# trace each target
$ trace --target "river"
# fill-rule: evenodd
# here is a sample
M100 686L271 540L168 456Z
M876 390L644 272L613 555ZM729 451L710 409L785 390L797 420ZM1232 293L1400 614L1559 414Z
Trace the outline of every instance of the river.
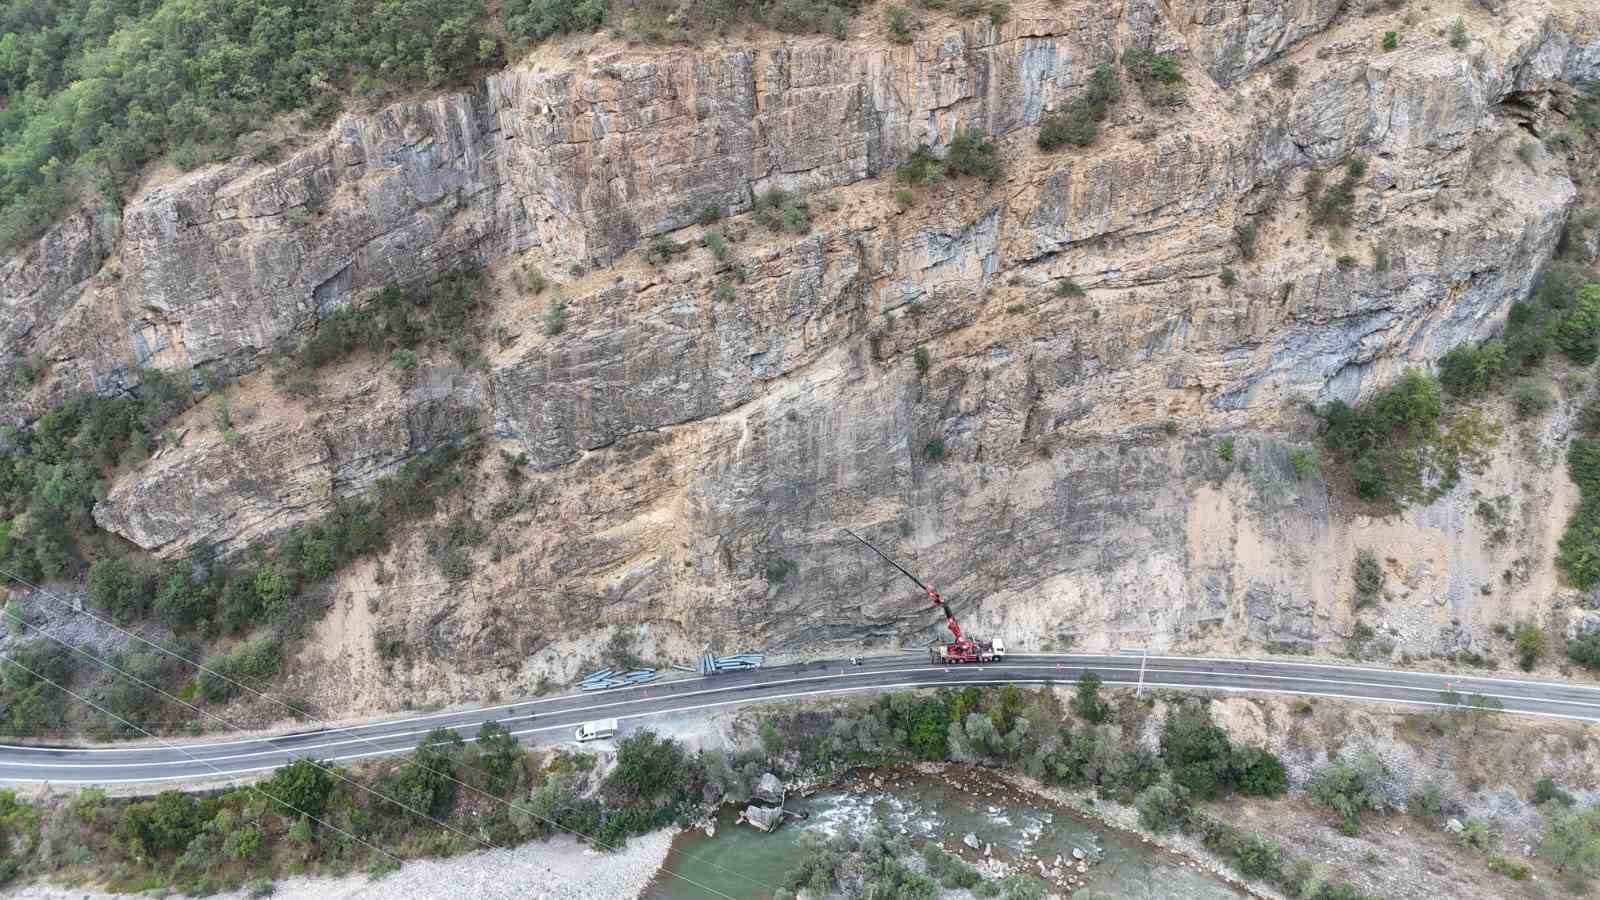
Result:
M1078 816L1047 799L1017 791L980 774L952 768L952 775L977 778L974 791L959 790L938 777L900 769L855 774L850 782L803 799L792 798L786 806L809 816L768 835L734 822L735 813L725 810L713 837L697 829L678 835L664 868L641 896L650 900L716 900L708 888L740 900L769 900L776 884L800 856L799 840L808 831L864 835L878 822L906 838L915 850L931 839L973 863L983 856L963 845L962 838L971 833L999 860L1038 875L1036 859L1052 866L1058 854L1070 865L1075 847L1102 860L1090 866L1078 888L1082 895L1133 900L1235 900L1246 895L1210 874L1184 865L1177 857ZM1051 886L1056 893L1071 893L1058 886Z

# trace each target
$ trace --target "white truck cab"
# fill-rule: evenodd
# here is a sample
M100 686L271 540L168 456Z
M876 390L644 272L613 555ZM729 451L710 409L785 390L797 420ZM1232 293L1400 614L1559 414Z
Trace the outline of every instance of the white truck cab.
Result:
M995 661L1002 661L1005 655L1005 648L1003 639L999 638L992 639L992 656Z
M613 718L582 723L575 731L575 737L577 741L582 742L611 738L618 732L618 720Z

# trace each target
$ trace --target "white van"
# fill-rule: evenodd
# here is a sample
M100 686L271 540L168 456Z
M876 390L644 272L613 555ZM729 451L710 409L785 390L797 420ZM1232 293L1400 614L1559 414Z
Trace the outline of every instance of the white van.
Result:
M618 720L613 718L582 723L575 731L575 737L577 741L582 742L609 738L614 736L618 730Z

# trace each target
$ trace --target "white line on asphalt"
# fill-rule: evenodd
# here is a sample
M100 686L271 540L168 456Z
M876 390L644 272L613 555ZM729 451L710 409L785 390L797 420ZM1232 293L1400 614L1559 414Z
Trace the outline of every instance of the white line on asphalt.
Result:
M1600 685L1569 682L1551 682L1514 678L1503 678L1443 672L1419 671L1371 666L1349 665L1280 659L1235 658L1151 655L1149 659L1176 660L1191 662L1215 662L1237 664L1257 664L1279 666L1303 666L1315 668L1379 672L1387 674L1442 678L1452 680L1471 680L1496 683L1575 689L1600 693ZM1031 656L1074 658L1096 658L1092 655L1062 653L1025 654Z
M1270 675L1251 673L1218 673L1199 670L1161 669L1159 675L1191 675L1259 680L1317 682L1330 686L1363 687L1397 691L1426 692L1436 689L1411 685L1315 678L1298 675ZM204 757L208 763L271 756L292 759L298 756L316 756L311 751L363 742L400 739L425 734L427 730L398 731L295 748L267 747L254 752ZM746 683L675 695L676 699L764 687L774 687L802 682L893 675L906 670L884 670L822 674L770 682ZM1155 682L1145 684L1201 690L1258 690L1314 696L1335 696L1347 699L1415 703L1440 706L1459 705L1366 696L1356 693L1337 694L1262 688L1235 688L1219 685ZM26 762L0 762L1 767L83 769L178 766L187 764L189 760L123 763ZM588 715L598 710L675 699L675 697L636 698L563 711L559 715ZM1510 695L1478 694L1497 699L1600 709L1600 704L1566 700L1547 700ZM1012 680L1027 683L1076 679L1039 679L993 680L961 679L933 683L941 684L1007 683ZM1054 665L1013 665L970 669L976 673L1003 669L1016 670L1056 670ZM333 761L409 751L411 746L331 757ZM733 702L747 702L831 693L821 690L766 697L741 698ZM1589 717L1523 710L1507 710L1514 713L1527 713L1586 721L1600 719L1600 715ZM850 689L882 689L907 686L921 686L921 683L895 683ZM725 705L725 702L671 709L663 712L686 711ZM52 750L64 754L107 752L107 748L90 748L82 750ZM510 732L515 735L572 726L568 724ZM1134 684L1130 681L1107 679L1108 684ZM462 722L459 727L482 725L481 721ZM1071 668L1098 668L1093 666L1075 666ZM240 771L258 771L260 767ZM655 713L640 713L633 717Z
M651 718L724 706L777 701L818 695L877 690L947 687L951 684L1048 684L1056 679L1033 678L1029 679L971 679L958 682L942 681L856 686L760 697L743 698L619 717L624 718ZM100 785L192 780L207 780L270 770L278 766L270 764L199 775L179 775L126 779L2 779L8 783L38 783L72 785L92 784ZM1363 699L1369 702L1396 703L1419 706L1460 708L1455 705L1431 701L1384 698L1353 698L1348 695L1283 689L1221 686L1205 686L1198 689L1322 697L1336 699ZM411 746L329 758L321 762L337 762L412 751ZM574 727L569 723L509 732L517 736ZM1589 718L1555 713L1526 711L1531 715L1586 722L1595 721ZM1195 685L1147 681L1148 686L1188 689L1196 689ZM1107 684L1133 685L1132 681L1107 680Z

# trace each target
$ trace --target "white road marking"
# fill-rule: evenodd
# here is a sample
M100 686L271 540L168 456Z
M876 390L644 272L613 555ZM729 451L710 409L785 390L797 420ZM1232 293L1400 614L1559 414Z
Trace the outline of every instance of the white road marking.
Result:
M624 718L641 718L736 704L853 691L959 684L1043 683L1065 679L1039 677L1019 679L969 679L929 682L901 682L737 698L733 700L620 716ZM202 758L201 764L270 756L278 757L279 762L237 770L222 775L271 769L297 757L317 757L316 750L353 744L395 740L424 734L430 729L392 732L293 748L268 747L252 752ZM1248 672L1219 673L1200 670L1162 669L1159 674L1283 681L1310 681L1332 686L1363 687L1402 692L1427 692L1435 689L1424 686L1314 678L1304 675L1268 675ZM1148 685L1198 690L1254 691L1459 708L1458 704L1286 689L1145 681ZM683 698L814 681L872 677L905 673L904 668L853 673L845 672L725 686L682 694ZM26 762L0 762L0 768L98 769L139 767L154 768L194 765L198 760L188 758L163 761L124 763ZM1486 694L1495 699L1599 708L1600 703L1565 700L1548 700L1511 695ZM588 715L595 711L652 701L636 698L563 711L559 715ZM157 751L163 748L86 748L78 751L55 748L16 748L74 755L101 752L124 752L135 749ZM411 745L329 757L330 762L411 751ZM1012 665L964 670L978 674L997 670L1056 671L1054 665ZM1506 710L1510 712L1584 721L1600 720L1600 715L1590 717L1525 710ZM105 783L176 780L195 776L187 775L114 780ZM519 735L572 727L569 723L509 732ZM1136 682L1107 678L1107 684L1132 684ZM460 723L462 728L482 725L481 720ZM1090 665L1073 668L1103 668ZM0 779L21 782L29 779Z
M732 705L777 701L817 695L901 688L921 689L950 686L951 681L934 681L878 685L864 685L794 693L765 697L750 697L619 717L643 719ZM95 784L99 785L217 779L275 769L278 765L263 765L234 770L196 775L180 775L127 779L4 779L11 783L37 783L71 785ZM1199 689L1252 693L1265 693L1345 699L1362 699L1369 702L1406 704L1419 706L1460 708L1454 704L1426 701L1383 698L1353 698L1349 695L1270 688L1207 686ZM960 684L1047 684L1056 680L1048 678L963 680ZM412 751L411 746L319 760L323 762L336 762ZM570 723L510 732L513 736L572 728ZM1530 711L1525 714L1593 723L1591 718L1561 714ZM1195 685L1147 681L1148 686L1195 689ZM1132 681L1106 681L1111 684L1132 685Z

